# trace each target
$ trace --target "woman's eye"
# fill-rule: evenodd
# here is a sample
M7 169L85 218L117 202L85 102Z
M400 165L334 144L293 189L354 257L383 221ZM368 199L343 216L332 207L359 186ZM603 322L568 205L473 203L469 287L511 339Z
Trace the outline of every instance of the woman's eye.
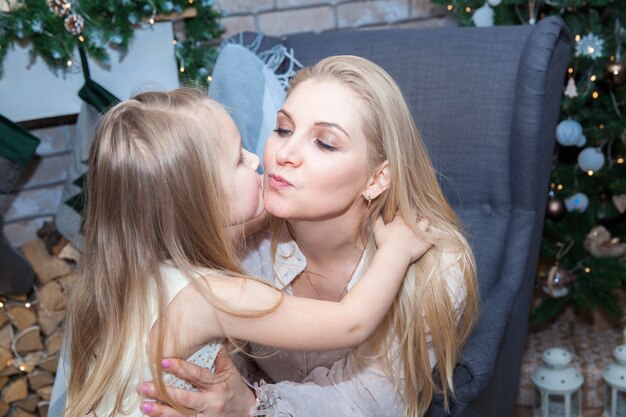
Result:
M333 152L337 150L337 148L333 146L327 144L318 139L314 141L322 150L330 152Z
M278 134L279 137L284 137L288 136L292 133L290 130L278 127L272 131L277 134Z

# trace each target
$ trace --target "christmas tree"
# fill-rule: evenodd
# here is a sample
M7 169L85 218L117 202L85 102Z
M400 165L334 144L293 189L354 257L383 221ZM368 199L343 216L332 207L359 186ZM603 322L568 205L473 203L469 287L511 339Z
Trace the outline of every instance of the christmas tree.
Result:
M582 313L601 309L617 320L623 317L624 309L620 302L620 292L626 283L626 62L622 55L626 42L626 0L552 0L548 1L492 0L431 0L457 16L460 26L475 26L531 24L550 15L559 15L564 19L574 39L561 108L561 120L555 133L557 139L541 251L544 267L540 265L536 283L542 290L542 299L531 315L531 324L544 324L554 317L568 304L573 303Z

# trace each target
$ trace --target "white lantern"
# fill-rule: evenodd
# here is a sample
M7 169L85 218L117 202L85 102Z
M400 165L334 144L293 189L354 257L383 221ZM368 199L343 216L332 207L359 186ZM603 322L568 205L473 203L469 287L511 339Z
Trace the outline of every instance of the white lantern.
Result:
M602 376L606 383L605 407L603 417L626 417L626 344L614 349L613 354L616 360L616 363L609 364L604 371Z
M572 361L572 353L562 348L550 348L542 354L544 366L539 366L532 375L531 379L534 386L533 417L582 417L582 394L581 390L584 380L580 372L570 365Z

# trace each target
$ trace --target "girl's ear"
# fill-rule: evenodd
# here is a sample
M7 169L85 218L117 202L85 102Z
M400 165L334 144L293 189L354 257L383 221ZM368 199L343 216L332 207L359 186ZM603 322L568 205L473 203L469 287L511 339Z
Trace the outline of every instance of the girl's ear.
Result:
M386 160L376 168L375 168L372 174L368 180L366 187L362 194L365 200L372 200L376 198L388 188L390 183L389 162L390 161Z

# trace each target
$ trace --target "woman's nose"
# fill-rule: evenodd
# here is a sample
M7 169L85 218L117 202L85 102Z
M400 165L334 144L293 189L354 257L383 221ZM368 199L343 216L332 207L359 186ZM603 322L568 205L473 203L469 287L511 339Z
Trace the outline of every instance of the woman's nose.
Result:
M281 142L276 151L276 160L278 164L283 165L287 164L297 166L301 165L301 155L300 148L301 144L294 135L287 140Z

